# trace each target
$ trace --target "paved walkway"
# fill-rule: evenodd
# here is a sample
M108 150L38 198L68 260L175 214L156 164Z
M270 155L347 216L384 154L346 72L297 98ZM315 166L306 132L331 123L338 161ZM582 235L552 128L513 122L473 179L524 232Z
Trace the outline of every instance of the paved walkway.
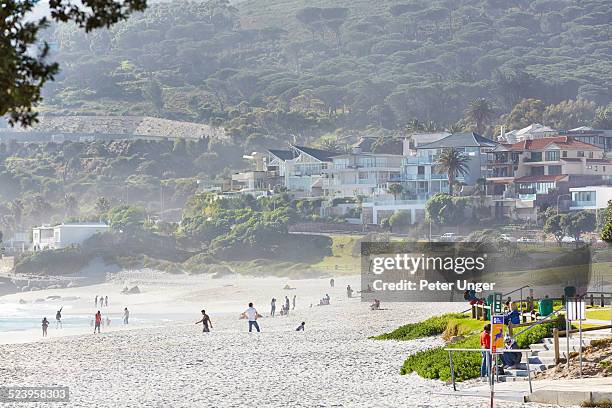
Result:
M585 401L591 401L612 400L612 377L594 378L532 381L533 394L529 392L529 385L528 381L501 383L495 384L495 399L500 400L520 402L534 402L564 406L578 406ZM490 389L487 383L461 389L455 394L458 396L490 398Z

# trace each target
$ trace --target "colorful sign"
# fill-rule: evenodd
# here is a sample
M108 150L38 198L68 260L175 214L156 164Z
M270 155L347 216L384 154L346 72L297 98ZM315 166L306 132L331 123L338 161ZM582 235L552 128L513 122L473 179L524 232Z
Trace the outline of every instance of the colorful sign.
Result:
M491 321L491 350L494 354L498 348L503 350L504 346L504 315L493 315Z

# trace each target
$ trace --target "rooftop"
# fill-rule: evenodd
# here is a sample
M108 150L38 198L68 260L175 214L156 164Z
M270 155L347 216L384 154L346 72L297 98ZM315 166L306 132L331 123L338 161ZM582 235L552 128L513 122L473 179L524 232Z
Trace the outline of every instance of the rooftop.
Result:
M351 147L361 149L362 154L363 153L390 154L393 155L402 155L403 149L403 140L396 138L386 138L383 143L376 143L380 139L375 138L367 137L361 139Z
M525 140L512 144L504 144L505 150L515 151L538 150L542 150L546 149L552 145L557 145L560 149L569 150L602 150L597 146L580 141L575 140L568 136L555 136L532 140Z
M296 157L295 153L293 151L289 150L288 150L269 149L268 152L273 155L284 161L289 160L290 160Z
M566 175L535 175L531 176L526 176L515 179L515 183L523 183L544 182L553 182L560 181L568 177Z
M484 137L474 132L466 132L464 133L456 133L431 143L420 146L419 148L426 149L460 148L463 147L495 147L499 145L499 143Z
M295 149L313 157L318 160L323 161L331 161L331 157L341 155L337 152L334 152L318 149L301 146L293 145L291 147Z

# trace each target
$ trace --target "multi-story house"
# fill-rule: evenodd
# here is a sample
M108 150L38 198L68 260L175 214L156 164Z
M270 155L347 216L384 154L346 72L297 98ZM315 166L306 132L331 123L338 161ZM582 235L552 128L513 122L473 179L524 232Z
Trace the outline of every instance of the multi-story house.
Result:
M576 140L595 145L605 150L603 151L612 151L612 130L598 130L585 126L565 131L559 131L558 134L564 136L569 136Z
M487 156L499 143L483 137L473 132L467 133L458 133L447 136L434 142L419 146L418 148L405 151L402 166L402 177L405 188L409 196L424 200L436 193L449 191L448 174L440 169L437 163L440 154L447 149L455 149L465 154L469 159L467 164L468 170L466 174L458 176L456 181L475 186L477 179L488 176Z
M337 156L339 153L317 149L294 145L290 145L289 150L268 150L267 171L280 178L281 184L289 190L297 195L306 196L319 196L323 194L322 186L322 182L323 175L332 162L332 157Z
M322 181L322 187L325 196L334 197L349 197L383 195L388 195L388 182L401 182L401 175L403 140L399 139L386 140L383 144L377 145L377 138L363 138L353 146L350 153L336 155L331 158L331 163L325 171L325 177Z
M592 184L606 184L612 177L612 162L607 159L604 151L601 147L575 140L567 136L558 136L533 140L526 140L513 144L505 144L497 146L489 155L489 182L492 188L489 193L496 195L507 193L509 184L513 184L515 193L523 200L531 199L546 200L546 196L553 192L557 195L562 194L568 194L568 187L581 186Z

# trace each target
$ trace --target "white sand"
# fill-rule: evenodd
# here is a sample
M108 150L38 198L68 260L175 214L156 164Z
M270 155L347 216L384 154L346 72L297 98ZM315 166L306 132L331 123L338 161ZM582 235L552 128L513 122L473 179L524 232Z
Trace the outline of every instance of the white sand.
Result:
M336 278L336 288L330 289L327 279L292 281L274 278L209 280L204 278L145 274L129 276L130 284L137 283L144 292L140 295L117 295L124 283L117 281L96 286L20 294L0 298L0 311L4 302L14 302L20 298L31 300L52 295L81 297L66 304L65 320L73 313L92 313L94 294L109 294L111 312L119 313L126 304L135 318L141 313L148 313L150 318L171 316L173 320L157 327L144 327L92 335L89 327L82 329L83 335L65 336L68 331L50 329L48 338L41 341L39 330L0 336L2 343L25 343L0 345L0 383L4 385L61 385L70 387L71 399L69 404L52 406L122 407L143 406L166 407L291 406L377 406L466 407L486 406L485 400L442 395L452 390L438 381L424 380L415 375L399 376L399 370L407 354L440 344L440 340L432 339L403 342L367 340L368 336L391 330L407 322L421 320L431 315L461 308L462 304L383 304L388 310L373 312L357 299L347 299L345 293L346 283L358 289L358 277ZM279 300L277 313L285 294L297 294L297 309L288 317L260 318L262 333L247 333L247 322L236 319L251 299L262 315L268 315L270 298L274 296ZM201 326L194 325L203 306L209 311L214 327L212 333L201 333ZM332 306L311 307L325 292L331 294ZM295 327L302 321L306 322L306 332L294 332ZM288 283L298 289L294 291L281 290ZM523 406L518 404L501 403L496 406Z

